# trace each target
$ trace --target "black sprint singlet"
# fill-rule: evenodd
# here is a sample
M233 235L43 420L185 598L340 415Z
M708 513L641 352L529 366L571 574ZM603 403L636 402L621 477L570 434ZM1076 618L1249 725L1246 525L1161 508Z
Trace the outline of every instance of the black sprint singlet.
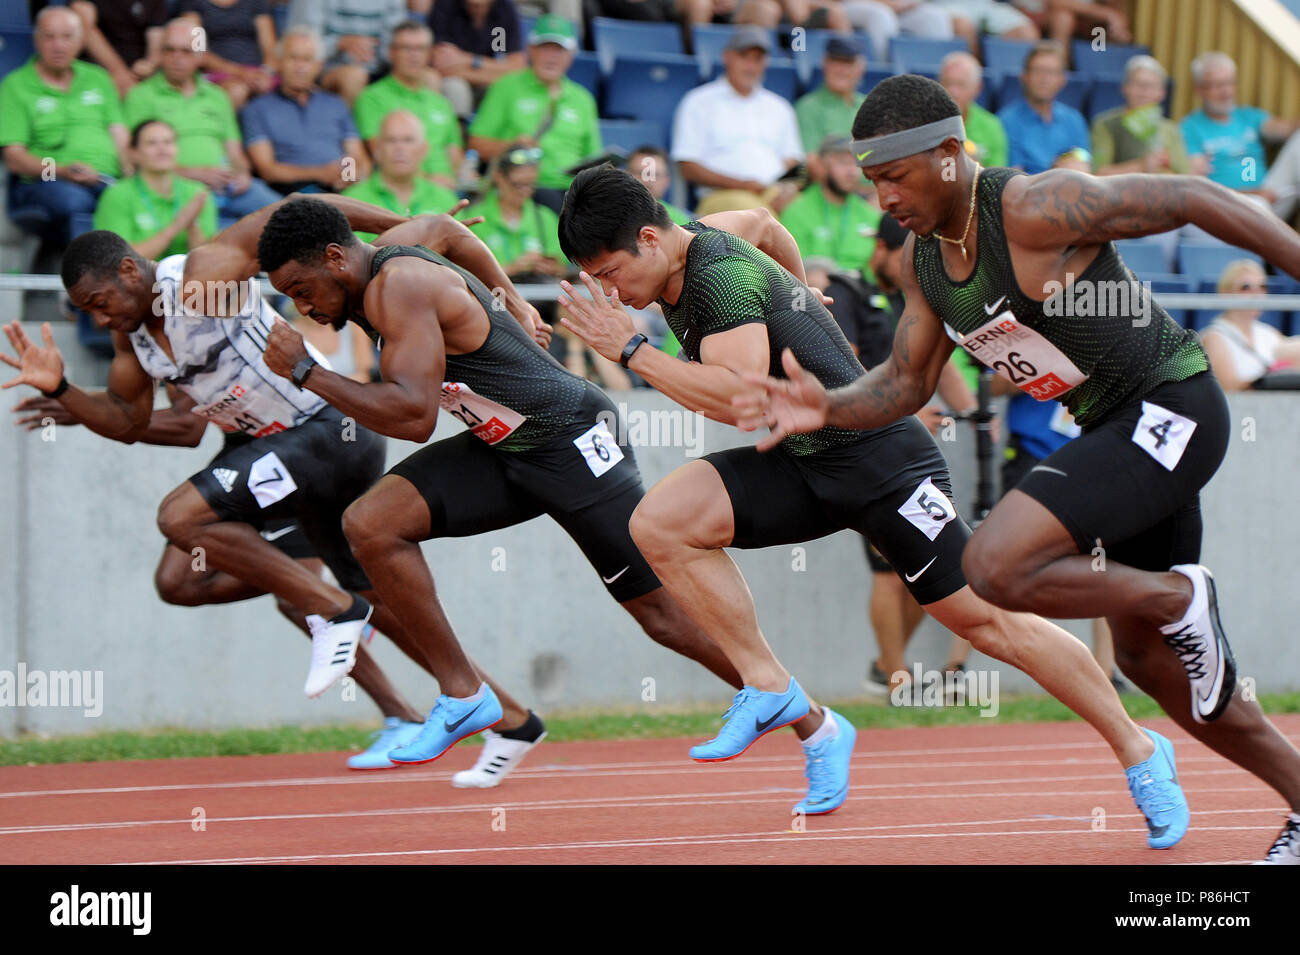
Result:
M947 277L937 237L915 239L914 269L926 301L945 324L948 334L974 356L1037 400L1061 400L1083 429L1095 426L1120 407L1134 401L1164 383L1182 381L1209 368L1208 359L1194 331L1181 328L1153 299L1122 261L1112 242L1107 242L1074 284L1042 303L1024 295L1016 279L1003 226L1002 193L1008 180L1022 173L1002 168L983 169L978 185L979 221L974 271L966 281L956 282ZM1093 294L1086 308L1079 293Z
M572 426L581 416L588 383L567 370L527 335L516 320L476 277L439 254L421 246L381 246L372 260L372 280L389 260L402 256L416 257L456 271L482 306L491 324L488 336L476 351L464 354L448 354L439 406L466 424L475 434L500 451L525 451L543 445ZM383 342L375 329L365 320L357 323L380 348Z
M781 362L782 351L789 346L802 367L829 389L847 385L866 373L840 328L818 298L777 263L743 239L694 221L682 227L696 235L687 248L685 275L677 304L659 300L668 324L680 342L685 356L698 363L702 338L755 321L767 324L771 358L768 374L781 380L786 378ZM793 455L806 455L859 441L869 432L827 426L811 433L787 435L780 444Z

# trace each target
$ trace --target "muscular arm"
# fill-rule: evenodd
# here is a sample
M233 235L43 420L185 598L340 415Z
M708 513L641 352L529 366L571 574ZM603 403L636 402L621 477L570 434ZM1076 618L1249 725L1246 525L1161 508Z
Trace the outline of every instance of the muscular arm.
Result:
M86 392L72 385L58 399L63 408L79 422L103 437L129 444L142 440L149 429L153 408L154 380L143 370L125 334L113 332L115 354L110 367L106 391Z
M690 410L699 412L714 420L734 425L737 418L731 399L746 389L740 376L742 372L766 373L770 363L770 347L766 324L750 323L705 337L701 344L700 363L681 361L659 350L644 346L638 349L628 366L657 389Z
M941 373L955 345L944 332L942 321L929 307L916 281L913 265L914 238L909 236L904 247L901 271L906 304L899 322L890 356L852 384L830 391L827 423L841 428L866 430L880 427L918 411L934 393Z
M164 446L198 447L208 424L207 420L192 413L195 401L168 383L166 387L171 407L153 410L147 430L139 439L140 443Z
M1191 222L1235 246L1250 250L1300 278L1300 236L1262 205L1220 185L1199 177L1172 175L1120 175L1101 179L1067 170L1054 170L1008 183L1003 196L1004 225L1009 242L1030 249L1062 249L1171 231Z
M477 301L463 289L432 287L405 261L386 268L367 287L364 312L385 342L380 354L381 383L361 383L320 367L312 371L304 386L365 427L392 437L421 442L428 440L435 429L446 355L439 319L455 321L458 310L477 307Z
M739 236L766 254L791 273L801 282L807 282L799 249L793 237L774 215L765 206L750 210L723 212L712 214L701 219L704 224Z
M485 284L531 337L535 329L536 310L520 295L489 248L465 225L447 214L417 216L390 229L376 237L372 244L377 246L394 245L421 245L438 253L465 269Z

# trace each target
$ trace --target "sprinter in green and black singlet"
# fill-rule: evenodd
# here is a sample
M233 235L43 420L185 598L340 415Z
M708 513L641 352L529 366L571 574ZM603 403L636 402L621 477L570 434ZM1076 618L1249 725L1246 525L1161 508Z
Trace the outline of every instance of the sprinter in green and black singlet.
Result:
M1075 414L1084 434L1040 462L1001 500L968 544L962 564L973 587L996 605L1063 618L1107 617L1121 670L1192 734L1269 783L1300 813L1300 755L1267 721L1256 702L1234 695L1234 661L1218 619L1213 579L1198 563L1202 525L1197 496L1226 453L1230 425L1226 403L1195 335L1180 328L1145 293L1119 294L1133 280L1113 246L1114 240L1165 232L1191 223L1300 277L1300 239L1286 224L1252 201L1199 177L1127 175L1101 178L1059 169L1029 177L998 169L983 171L963 152L959 110L939 84L911 75L886 79L865 98L853 125L855 157L877 190L882 207L917 235L905 248L905 305L891 358L851 385L828 392L790 360L785 381L769 378L737 402L744 427L771 427L770 443L796 430L879 427L919 408L956 343L1037 400L1060 400ZM1172 751L1163 740L1149 762L1128 771L1134 793L1175 786ZM1281 858L1300 832L1292 823L1269 856ZM1151 826L1152 846L1165 837L1160 823Z

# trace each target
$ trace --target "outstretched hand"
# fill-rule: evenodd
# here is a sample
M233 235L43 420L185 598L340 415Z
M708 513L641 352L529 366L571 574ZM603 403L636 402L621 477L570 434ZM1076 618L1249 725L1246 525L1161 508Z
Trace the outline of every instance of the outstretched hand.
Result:
M600 285L583 270L578 275L590 294L591 298L577 294L573 285L566 281L560 283L563 293L558 298L559 303L568 311L568 317L561 319L562 323L604 358L617 362L621 360L623 349L637 332L635 323L620 301L617 288L613 289L610 298L606 298Z
M459 199L446 214L451 217L454 218L463 210L470 205L470 199ZM482 215L463 220L457 220L467 227L480 224L486 221Z
M76 425L81 422L67 411L57 399L46 398L42 395L31 395L21 400L14 406L13 411L27 414L14 420L15 426L31 431L40 429L51 423L58 425Z
M0 361L20 371L19 375L0 386L6 389L25 384L44 392L52 392L58 387L64 375L64 364L62 356L54 342L51 327L48 322L42 325L44 347L37 346L28 337L20 322L16 320L4 327L5 334L18 358L0 352Z
M757 447L760 451L770 450L789 434L815 431L826 425L829 412L829 400L826 390L816 378L802 369L789 348L782 352L782 363L788 380L777 379L753 372L742 372L742 379L751 387L733 397L732 404L737 413L736 425L743 431L752 431L762 426L770 428L770 434L758 442Z

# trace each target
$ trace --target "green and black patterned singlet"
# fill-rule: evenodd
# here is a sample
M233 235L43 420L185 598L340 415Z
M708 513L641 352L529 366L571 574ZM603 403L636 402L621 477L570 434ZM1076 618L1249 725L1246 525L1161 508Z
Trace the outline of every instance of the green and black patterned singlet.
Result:
M1002 221L1002 191L1016 171L996 167L982 171L978 187L979 221L974 271L966 281L954 282L946 274L937 237L915 239L914 274L928 303L947 327L950 337L970 336L964 343L975 358L993 351L1002 360L995 367L1039 400L1061 400L1082 428L1094 427L1117 409L1136 400L1163 383L1182 381L1209 368L1208 359L1195 332L1180 327L1126 268L1111 241L1104 244L1095 258L1052 305L1026 297L1016 280ZM1046 340L1070 363L1029 360L1018 351L1004 352L1019 347L997 338L1017 323ZM1071 378L1049 374L1071 364L1082 380L1065 389ZM1098 290L1087 307L1078 296L1086 290ZM1001 321L1008 311L1015 321Z
M785 379L780 355L789 346L802 367L829 389L847 385L866 373L839 327L819 300L777 263L743 239L694 221L682 227L696 235L688 247L682 290L676 305L659 300L668 324L681 343L683 355L698 363L702 338L749 323L762 322L767 326L771 357L769 372L773 377ZM787 435L780 444L793 455L807 455L832 447L856 443L868 432L826 426L812 433Z
M453 270L462 277L483 308L490 322L490 331L482 346L469 354L446 354L442 406L499 450L514 452L534 449L563 433L583 416L583 404L588 388L587 382L567 370L528 336L516 320L475 276L424 246L381 246L372 260L372 279L389 260L401 256L417 257ZM502 438L494 441L490 414L453 400L452 382L466 385L476 394L526 419ZM374 342L382 347L380 336L368 322L360 321L359 325Z

